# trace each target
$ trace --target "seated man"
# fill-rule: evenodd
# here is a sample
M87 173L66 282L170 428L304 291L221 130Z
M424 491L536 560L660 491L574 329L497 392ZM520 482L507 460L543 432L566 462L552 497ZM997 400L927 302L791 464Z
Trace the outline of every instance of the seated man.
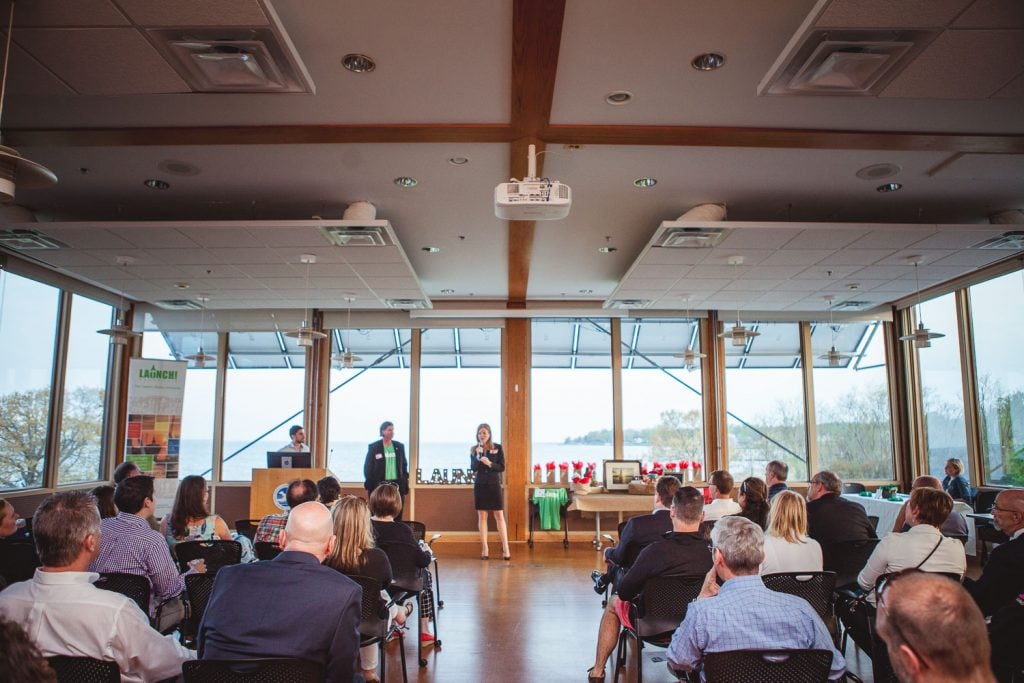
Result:
M179 645L172 636L162 636L149 625L148 618L134 601L118 593L96 588L92 583L99 577L87 569L100 550L101 523L95 499L85 491L66 491L49 496L36 511L33 520L34 541L42 564L31 581L17 583L0 592L0 616L13 620L24 628L45 657L62 655L116 661L124 681L157 681L180 676L183 662L196 658L195 654Z
M966 579L963 584L987 617L1003 607L1012 604L1017 596L1024 591L1024 489L1003 490L998 495L992 508L994 526L1010 537L1010 541L999 545L992 552L980 578L976 580Z
M319 502L307 502L294 507L280 536L283 552L271 561L226 566L220 570L199 629L198 650L202 659L239 659L263 657L293 657L323 664L327 682L357 681L360 619L362 592L359 586L341 573L320 563L332 551L335 541L330 511Z
M100 552L90 566L90 571L99 573L116 572L147 576L151 585L150 611L155 615L158 607L162 605L157 629L164 632L178 624L184 616L184 605L181 597L185 588L184 579L171 555L165 538L151 528L149 522L155 509L153 476L141 475L122 480L115 489L114 500L119 512L117 516L103 519ZM196 571L206 571L202 560L195 560L192 565Z
M739 503L732 499L731 493L734 485L733 478L727 470L717 470L711 474L709 481L709 493L712 501L704 508L704 520L709 521L714 521L724 516L738 514L743 511Z
M765 480L768 487L768 500L770 501L775 495L784 490L788 490L788 486L786 482L788 478L788 466L785 462L778 460L772 460L766 465Z
M967 521L964 515L952 509L945 521L940 528L942 535L949 537L968 537ZM916 478L912 485L912 491L919 488L928 488L942 490L941 484L936 477L925 475ZM906 521L906 515L908 502L904 502L896 518L892 531L897 532L909 532L910 526Z
M713 567L708 573L700 595L689 607L685 618L673 636L667 655L670 669L677 671L694 671L700 669L706 654L734 650L820 649L832 651L831 680L839 679L845 672L845 660L835 648L826 626L808 602L802 598L773 591L765 587L758 573L764 558L764 533L756 524L742 517L730 516L718 521L712 531Z
M868 519L864 508L856 503L841 498L842 480L832 471L819 471L811 479L807 495L808 501L807 510L809 530L808 535L823 546L823 551L829 544L873 539L877 538L874 526Z
M922 572L910 571L890 578L879 591L878 600L877 632L885 644L892 667L901 683L915 683L927 681L953 681L975 683L995 683L990 667L990 647L984 619L980 611L963 588L948 578Z
M639 554L643 548L660 539L663 534L672 530L672 522L668 512L672 504L673 496L681 484L676 477L669 475L658 478L654 500L654 509L651 514L635 516L629 519L623 528L618 543L614 546L604 550L605 559L609 566L605 574L593 570L591 577L595 584L595 592L603 595L608 584L616 584L617 580Z
M332 509L334 505L340 498L342 493L342 487L336 478L332 476L326 476L316 482L318 493L319 502Z
M628 624L629 601L635 598L642 590L645 582L650 578L672 575L701 576L705 574L711 566L711 559L706 540L699 530L703 517L703 496L695 487L687 486L680 488L674 493L669 510L672 528L663 538L645 547L620 581L618 596L609 601L600 623L595 663L593 668L588 671L589 681L603 681L606 662L616 644L620 623Z
M286 502L290 509L280 513L268 514L261 519L254 536L253 542L271 542L280 545L278 541L278 535L285 527L289 514L289 510L293 509L302 503L316 501L319 493L316 483L309 479L297 480L290 481L286 494Z

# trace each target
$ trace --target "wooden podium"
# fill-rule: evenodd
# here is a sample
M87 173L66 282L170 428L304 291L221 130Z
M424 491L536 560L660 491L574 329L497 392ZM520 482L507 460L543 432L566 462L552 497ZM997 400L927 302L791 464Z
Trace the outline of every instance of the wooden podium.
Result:
M252 468L252 482L250 496L250 511L249 515L251 519L259 519L268 514L283 512L274 502L274 495L279 486L296 479L309 479L315 482L328 475L333 476L331 472L325 468Z

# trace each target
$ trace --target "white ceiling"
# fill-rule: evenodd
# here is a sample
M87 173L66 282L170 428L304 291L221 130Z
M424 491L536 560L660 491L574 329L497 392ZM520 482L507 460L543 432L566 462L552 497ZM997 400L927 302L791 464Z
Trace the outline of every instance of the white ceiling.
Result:
M887 0L743 0L699 4L652 0L639 6L608 0L567 0L550 122L554 125L682 126L832 131L940 133L1010 137L1009 154L957 153L943 140L922 148L880 135L877 149L850 149L840 139L826 149L588 144L572 153L553 143L543 158L544 174L571 185L575 204L567 220L537 223L530 262L528 299L600 303L631 292L654 292L661 308L683 307L674 293L706 293L688 305L770 311L819 310L826 265L838 279L868 282L857 296L881 305L908 294L905 255L935 251L920 270L922 287L970 272L985 261L961 244L928 242L957 234L936 224L984 224L992 212L1024 208L1024 8L1020 0L909 0L895 13ZM261 25L271 21L267 3L254 0L147 2L140 0L38 0L19 4L3 130L23 155L56 171L61 183L47 190L19 190L16 202L36 212L40 230L72 245L68 251L36 256L65 272L142 301L210 294L215 308L300 308L305 304L298 255L320 246L302 244L302 231L277 234L250 252L238 230L185 230L169 225L142 230L130 222L337 218L351 201L369 200L392 225L412 271L324 272L314 306L340 311L343 293L357 292L360 307L378 307L392 293L420 291L435 302L506 299L508 292L509 228L493 214L493 186L509 178L508 142L301 143L302 131L316 135L332 126L391 124L508 124L511 113L512 1L463 0L434 3L272 0L272 7L315 84L315 94L185 94L144 37L151 27ZM865 20L932 29L952 41L986 48L933 53L915 69L941 63L944 92L924 97L910 87L879 97L759 97L756 87L804 24L847 26ZM726 203L731 221L856 222L852 232L893 238L886 244L819 242L820 230L750 228L733 238L780 238L761 245L722 244L694 264L652 263L646 247L660 224L703 202ZM219 145L215 127L283 126L294 135L272 143ZM144 128L213 127L204 144L148 144ZM882 162L899 165L900 192L881 194L855 171ZM136 129L139 144L82 143L77 131ZM349 52L367 53L379 66L370 74L349 74L338 63ZM695 54L711 50L725 54L725 68L701 74L688 66ZM717 268L735 253L750 254L749 272L734 276ZM169 159L195 165L200 173L181 177L159 169ZM626 89L636 96L628 106L609 106L604 95ZM976 94L979 68L1006 81ZM128 278L114 258L141 255ZM148 177L166 180L172 188L157 192L141 185ZM400 175L418 178L416 188L402 189L391 182ZM654 188L637 189L634 178L657 177ZM63 221L89 221L91 228L58 225ZM471 159L464 167L447 163L455 155ZM638 279L637 268L664 267ZM861 223L887 224L873 232Z

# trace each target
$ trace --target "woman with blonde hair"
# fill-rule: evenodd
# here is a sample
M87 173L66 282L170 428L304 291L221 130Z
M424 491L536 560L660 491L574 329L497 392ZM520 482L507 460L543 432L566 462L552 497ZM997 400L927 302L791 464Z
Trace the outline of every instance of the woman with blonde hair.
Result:
M954 458L949 458L944 467L945 476L942 482L943 490L947 493L955 500L960 500L970 504L972 501L972 492L969 481L963 474L964 468L964 464L960 459Z
M359 575L380 581L382 605L390 601L385 590L392 583L393 575L389 560L384 551L376 547L371 523L369 506L363 499L353 496L344 496L334 504L332 514L336 539L332 553L324 560L324 564L346 575ZM376 644L359 648L363 678L369 683L379 680L376 673L379 662L379 650ZM391 625L403 626L413 607L411 603L403 606L392 604L390 608Z
M772 500L770 506L768 524L764 539L764 548L765 558L759 571L762 575L771 573L804 571L819 572L823 570L822 550L818 542L808 537L807 507L805 499L797 493L788 490L778 493Z

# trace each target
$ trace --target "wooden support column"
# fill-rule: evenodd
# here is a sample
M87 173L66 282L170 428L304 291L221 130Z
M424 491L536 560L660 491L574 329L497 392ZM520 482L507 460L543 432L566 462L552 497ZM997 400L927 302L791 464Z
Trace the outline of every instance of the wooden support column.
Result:
M613 416L613 458L619 460L624 459L624 442L622 388L622 356L621 333L621 318L611 318L611 360Z
M422 329L414 327L411 331L410 356L410 397L408 450L407 454L410 471L410 493L405 502L405 506L408 510L408 514L404 515L404 519L418 519L416 512L417 487L416 474L419 467L420 436L419 432L420 416L421 376L421 357Z
M966 434L967 456L969 464L969 474L972 485L979 486L984 484L984 443L982 431L984 420L980 418L982 409L977 389L977 371L970 297L967 287L956 290L955 299L957 313L963 398Z
M811 338L811 324L805 321L799 323L799 334L805 417L805 449L808 481L819 469L817 442L817 428L813 376L813 363L814 357Z
M214 482L222 481L223 459L224 453L223 442L225 416L226 374L228 367L229 339L229 333L225 331L219 331L217 338L217 349L216 362L217 366L215 382L213 428L213 462L212 473Z
M707 316L700 326L700 351L707 356L702 361L703 424L705 441L705 473L728 467L728 438L724 383L725 361L724 346L721 339L717 337L720 325L717 311L707 311Z
M911 417L918 402L909 400L908 391L916 380L911 380L910 373L903 347L909 346L898 339L899 334L897 325L890 322L882 322L886 364L888 394L890 398L890 423L893 427L891 436L894 459L894 480L904 490L908 490L914 465L912 461L912 438L913 430ZM900 320L900 314L896 311L893 319ZM916 365L913 376L916 377Z
M531 321L526 318L507 319L502 336L502 373L503 419L502 436L503 446L506 456L505 488L506 510L510 540L524 541L527 534L527 498L531 458L530 413Z

